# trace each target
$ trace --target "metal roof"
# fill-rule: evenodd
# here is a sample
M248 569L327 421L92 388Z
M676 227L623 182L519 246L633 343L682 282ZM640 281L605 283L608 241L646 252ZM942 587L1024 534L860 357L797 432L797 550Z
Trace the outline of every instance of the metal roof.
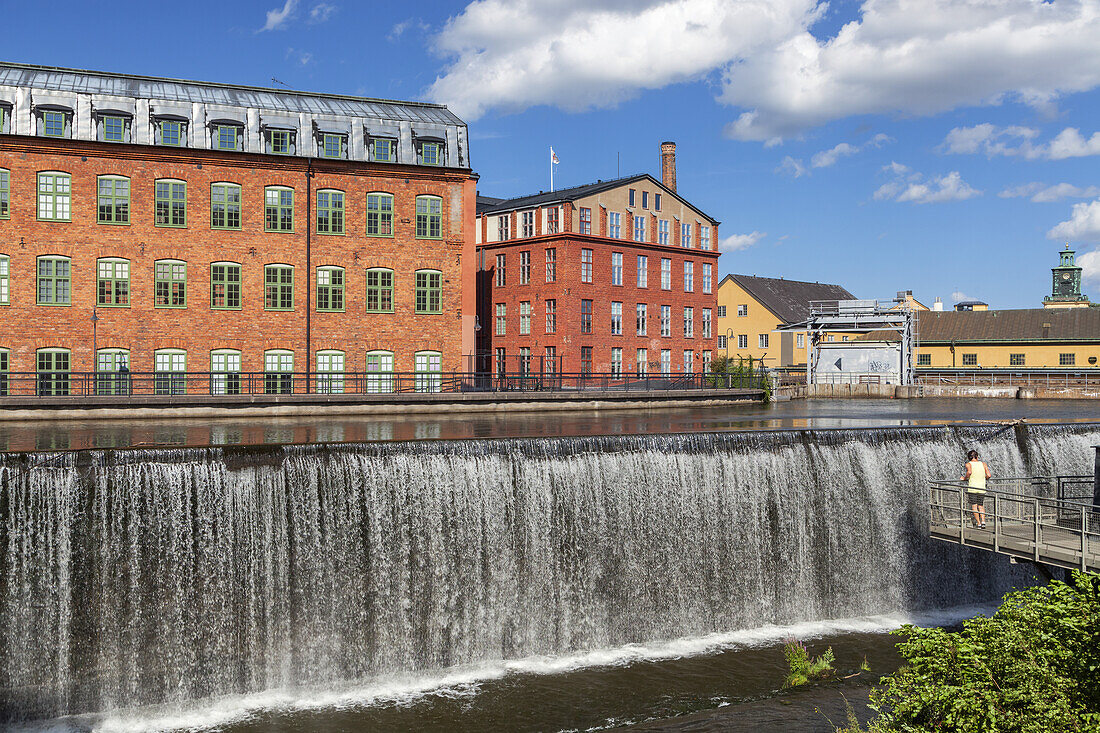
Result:
M1054 342L1088 341L1100 343L1100 307L1083 308L1045 308L975 311L922 311L917 314L920 342L925 344L940 343L1049 341ZM863 337L891 338L890 333L880 332Z
M720 222L702 211L675 192L669 189L647 172L619 178L576 186L549 192L544 192L506 199L492 199L496 203L487 203L492 197L480 196L486 205L479 204L477 214L489 214L506 212L575 200L623 186L646 178L660 188L668 195L677 199L706 219L716 227Z
M443 105L316 93L248 86L172 79L12 63L0 63L0 86L25 87L65 92L246 107L288 112L375 118L402 121L464 126L464 122Z
M721 281L731 280L741 287L754 299L770 311L778 318L788 324L803 321L810 316L810 301L833 300L856 300L855 296L841 286L832 284L731 274Z

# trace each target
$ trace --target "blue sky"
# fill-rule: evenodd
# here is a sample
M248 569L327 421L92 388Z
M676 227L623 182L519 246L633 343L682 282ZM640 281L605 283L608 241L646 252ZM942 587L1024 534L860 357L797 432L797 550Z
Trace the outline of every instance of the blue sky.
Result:
M920 300L978 298L1002 308L1036 307L1049 291L1049 271L1063 242L1072 241L1086 270L1086 293L1100 301L1100 18L1100 0L872 0L867 2L796 0L479 0L473 3L277 0L217 4L216 10L139 3L98 6L64 0L45 6L0 0L6 28L4 58L11 61L267 86L273 77L295 89L446 102L470 124L473 163L487 195L513 196L549 188L548 149L552 144L561 161L554 180L561 187L643 171L659 174L658 143L677 141L679 191L722 223L721 271L841 283L860 297L890 297L898 289L912 289Z

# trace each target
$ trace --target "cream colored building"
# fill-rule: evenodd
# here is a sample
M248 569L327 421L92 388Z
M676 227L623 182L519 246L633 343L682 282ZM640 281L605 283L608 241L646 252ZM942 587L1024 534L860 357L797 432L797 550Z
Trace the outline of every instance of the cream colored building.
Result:
M840 285L732 274L725 277L718 286L717 339L715 355L744 359L763 360L768 367L806 366L806 332L773 333L776 328L807 320L810 301L851 300L856 297ZM850 336L826 334L826 340L847 340Z

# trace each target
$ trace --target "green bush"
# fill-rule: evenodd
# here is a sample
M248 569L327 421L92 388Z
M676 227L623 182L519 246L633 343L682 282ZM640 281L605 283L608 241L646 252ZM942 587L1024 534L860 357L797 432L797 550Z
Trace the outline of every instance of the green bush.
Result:
M908 625L896 632L906 638L897 646L906 664L871 693L871 707L880 713L868 730L879 732L955 731L995 731L999 733L1058 733L1100 731L1100 576L1074 572L1071 584L1054 581L1047 585L1010 593L992 618L981 617L965 622L961 631L951 632L938 628L923 629Z

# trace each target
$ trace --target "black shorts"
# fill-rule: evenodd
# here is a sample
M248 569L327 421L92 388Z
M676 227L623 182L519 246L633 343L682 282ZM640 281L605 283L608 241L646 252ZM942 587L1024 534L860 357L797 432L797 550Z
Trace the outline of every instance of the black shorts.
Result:
M971 505L984 506L985 497L985 493L980 493L967 491L968 499Z

